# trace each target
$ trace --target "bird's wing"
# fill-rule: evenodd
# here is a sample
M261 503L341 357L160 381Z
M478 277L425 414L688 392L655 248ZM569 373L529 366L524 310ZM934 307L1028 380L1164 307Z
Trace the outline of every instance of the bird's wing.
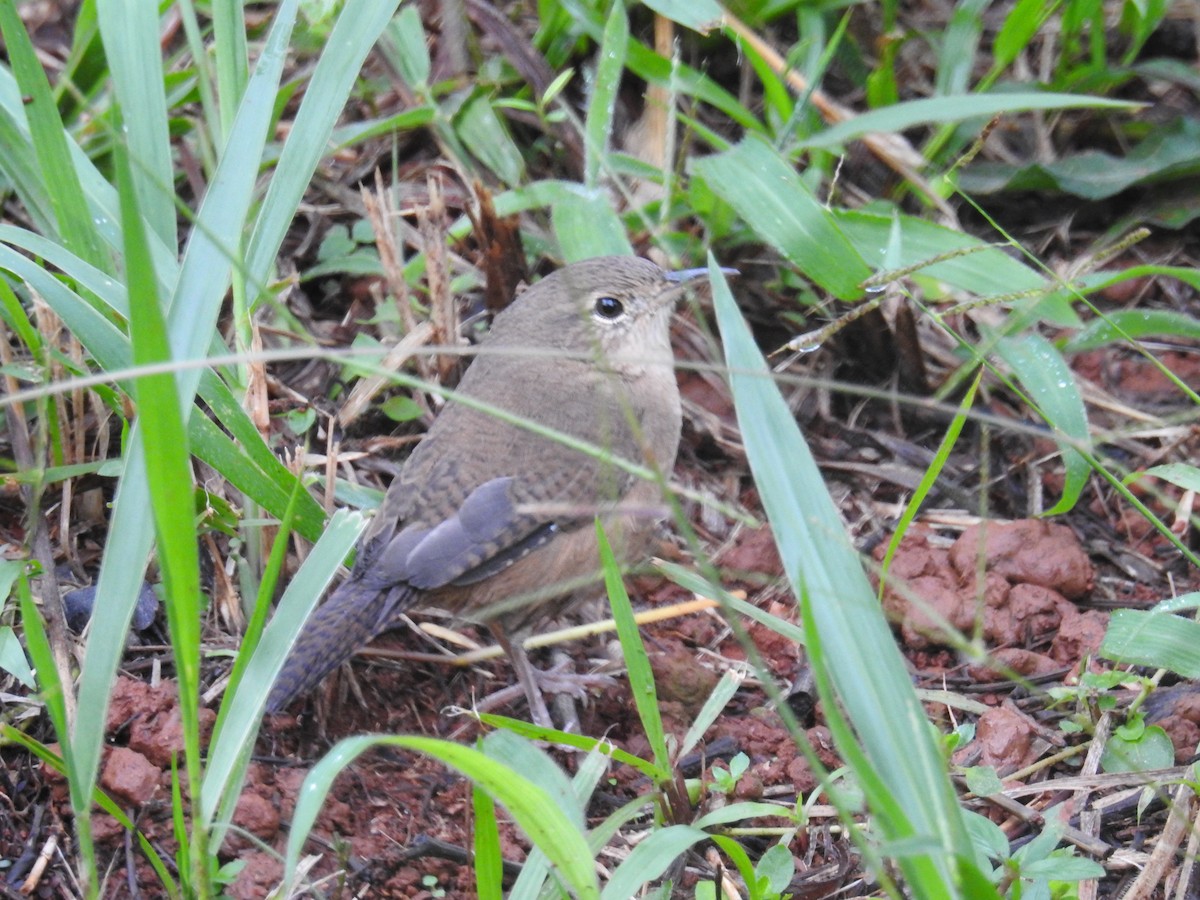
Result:
M456 510L432 526L411 526L398 532L378 554L367 580L380 580L379 589L401 582L422 590L432 590L450 585L469 585L503 570L562 532L588 524L601 510L601 504L626 492L633 478L622 471L618 491L606 496L597 491L598 471L606 465L578 454L573 468L559 468L557 477L502 476L486 481L470 492Z
M457 466L477 474L473 485L456 474L454 459L435 459L404 470L377 517L381 523L364 545L354 575L381 591L402 583L423 590L475 583L508 567L560 533L589 524L605 507L618 501L629 491L634 477L609 461L588 455L546 438L532 438L527 433L520 442L521 452L510 454L487 452L489 465ZM434 496L428 488L431 484L443 486Z

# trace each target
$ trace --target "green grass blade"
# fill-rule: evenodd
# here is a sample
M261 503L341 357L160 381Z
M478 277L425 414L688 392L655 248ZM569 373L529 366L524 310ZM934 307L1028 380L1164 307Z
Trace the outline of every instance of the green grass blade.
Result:
M937 482L963 429L974 403L983 374L982 369L969 387L934 454L932 463L922 475L920 482L907 503L890 540L880 567L879 590L878 596L882 600L892 559L922 504Z
M23 97L28 100L25 107L41 182L47 188L56 226L56 232L71 251L92 264L105 269L111 268L111 260L105 259L70 151L69 143L46 75L12 0L1 0L0 5L0 31L3 35L6 52Z
M18 596L27 649L41 687L41 697L60 743L63 765L67 778L72 810L76 813L75 833L82 870L80 874L86 896L95 897L98 883L95 853L90 817L91 788L84 790L84 780L79 778L78 762L66 737L70 732L64 690L39 611L33 600L27 577L22 572L17 581Z
M260 583L253 612L247 625L231 671L209 742L210 748L217 746L226 721L233 707L248 664L259 643L284 564L292 534L292 527L299 496L304 492L303 485L297 480L287 509L276 532L271 551ZM212 778L223 786L217 816L220 820L220 828L213 833L211 846L219 851L224 838L224 826L232 820L253 746L253 740L248 738L242 742L241 751L224 771L216 771L210 766L206 768L205 782ZM260 717L255 709L251 714L255 722ZM203 828L212 825L211 820L203 820ZM264 690L262 685L254 685L259 694Z
M476 785L472 789L472 805L474 816L474 864L476 889L478 900L502 900L503 860L494 802L487 793Z
M97 0L98 22L116 98L122 110L136 111L136 115L126 115L122 121L139 208L150 229L166 247L177 247L174 179L159 31L159 3L155 0Z
M269 690L305 621L365 527L366 519L358 513L341 511L333 516L324 535L314 546L288 585L248 662L241 678L241 689L227 699L220 730L210 744L207 773L200 795L202 821L212 822L238 774L241 754L251 748L260 723Z
M629 26L624 3L613 3L606 23L598 56L599 60L585 121L585 153L584 182L590 188L597 188L600 175L605 167L605 157L609 148L618 93L624 68L629 37Z
M332 132L365 59L397 7L399 0L349 0L341 12L308 83L254 226L246 253L246 276L252 295L269 281L269 275L280 246L319 162L328 151Z
M674 825L653 831L646 839L640 842L615 870L600 896L602 900L625 900L637 896L640 888L658 878L679 856L698 843L712 837L706 832L689 826Z
M220 101L219 113L220 122L210 123L220 149L226 149L225 141L231 134L235 117L237 99L242 97L247 84L249 67L247 45L245 33L245 12L243 0L217 0L212 5L213 41L217 79L217 97Z
M996 351L1027 391L1034 407L1050 427L1059 446L1065 468L1065 479L1061 498L1045 515L1056 515L1070 510L1076 504L1091 471L1089 462L1076 447L1090 448L1091 441L1085 405L1073 373L1059 352L1048 340L1033 332L1021 335L1003 338L997 342Z
M624 659L635 704L661 779L669 777L671 770L671 760L666 744L666 737L659 707L656 687L650 662L641 638L621 572L601 523L597 520L596 531L605 585Z
M258 168L246 162L261 157L298 0L282 0L257 67L239 110L229 147L204 200L179 275L167 319L174 359L196 359L211 345L216 319L229 282L232 260L222 242L229 234L240 234L251 200ZM94 786L101 751L110 690L153 539L153 526L144 512L153 505L145 475L147 459L140 420L131 430L125 472L117 488L95 602L109 613L93 622L80 679L79 713L72 738L87 792ZM198 370L182 370L177 379L181 411L188 414L200 374Z
M199 727L201 590L194 510L187 501L180 510L180 497L192 499L194 488L184 416L174 373L143 374L135 389L142 440L154 451L146 454L146 473L157 545L157 556L165 590L165 605L177 683L185 769L192 809L190 841L194 870L187 877L205 896L208 833L197 817L202 768ZM130 309L129 328L134 364L148 366L171 361L171 348L155 282L153 265L132 173L123 147L118 143L115 159L125 241L124 256Z
M536 846L545 852L576 896L586 899L600 897L591 854L582 833L564 814L557 803L525 777L478 751L438 739L415 736L365 736L342 740L311 770L302 786L289 833L285 870L289 879L294 876L300 852L333 781L341 771L363 753L378 746L407 749L433 757L472 780L503 806Z
M954 793L932 734L890 630L813 459L737 307L723 277L710 257L710 278L739 423L755 480L771 523L785 571L814 628L819 630L825 658L838 662L826 674L856 730L864 754L892 794L892 814L879 818L888 839L919 835L934 842L940 851L931 858L943 896L954 896L954 858L969 855L970 849ZM928 867L901 858L905 873L922 881L929 877ZM838 745L844 755L852 749Z
M953 123L974 119L982 121L998 115L1036 110L1091 108L1136 110L1141 104L1075 94L1033 93L996 93L938 97L903 102L864 113L825 130L801 142L801 146L810 149L833 149L870 133L891 133L926 124Z

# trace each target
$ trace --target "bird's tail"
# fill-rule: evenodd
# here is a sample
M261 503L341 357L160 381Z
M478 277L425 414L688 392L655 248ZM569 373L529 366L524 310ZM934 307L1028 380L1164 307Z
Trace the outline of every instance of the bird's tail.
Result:
M398 614L409 605L413 591L407 585L382 591L351 576L308 619L272 687L267 701L266 712L280 712L298 697L311 691L332 671L375 637L393 625Z

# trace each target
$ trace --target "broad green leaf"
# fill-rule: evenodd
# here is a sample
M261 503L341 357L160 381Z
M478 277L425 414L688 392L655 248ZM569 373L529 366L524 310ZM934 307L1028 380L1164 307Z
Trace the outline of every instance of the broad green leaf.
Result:
M717 0L646 0L646 5L657 13L695 31L706 33L720 24L724 12Z
M1070 510L1077 501L1090 473L1090 464L1076 447L1090 445L1090 436L1085 407L1074 375L1060 354L1049 341L1033 332L1018 336L1006 337L997 342L996 350L1025 389L1051 429L1060 449L1065 467L1065 479L1061 499L1045 514L1054 515Z
M504 122L495 112L487 95L479 93L464 104L455 120L455 128L463 144L478 160L507 185L514 186L524 182L525 161L521 152L514 142Z
M694 159L690 167L694 175L703 178L713 192L734 208L750 228L778 250L808 278L843 300L855 300L863 295L861 285L873 272L842 232L833 216L807 189L794 166L761 139L749 136L732 149L720 154Z
M1193 679L1200 678L1200 624L1192 619L1164 612L1125 609L1113 611L1100 651L1104 657L1122 663L1169 669L1186 678Z
M601 895L601 900L626 900L637 895L640 888L656 879L682 854L699 842L711 838L708 833L693 827L681 825L674 825L655 830L646 838L638 843L612 874Z
M1112 734L1105 746L1100 763L1101 768L1105 773L1141 772L1152 771L1169 768L1175 761L1175 753L1173 744L1170 738L1160 726L1148 726L1136 740L1130 740L1122 737L1118 734Z
M431 70L431 62L428 50L426 34L421 19L420 11L416 5L410 4L400 10L385 29L386 36L395 43L396 52L390 55L398 67L400 75L409 86L418 90L424 87L428 82Z
M1200 469L1193 465L1181 463L1170 463L1152 467L1142 472L1135 473L1126 481L1143 476L1152 476L1166 481L1184 489L1200 493Z
M566 189L559 192L551 208L552 225L565 261L572 262L603 255L629 255L633 253L626 231L609 198L602 190L588 190L582 186L563 185Z

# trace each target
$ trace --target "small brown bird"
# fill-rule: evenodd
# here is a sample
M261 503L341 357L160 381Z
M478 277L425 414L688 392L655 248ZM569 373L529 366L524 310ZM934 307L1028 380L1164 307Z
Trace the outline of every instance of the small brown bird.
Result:
M482 350L465 373L457 392L476 403L448 402L392 483L360 546L352 573L307 622L269 694L267 711L281 710L413 608L436 607L491 626L509 652L536 719L548 724L548 714L527 659L507 642L564 610L583 581L595 581L601 571L593 522L599 514L619 559L632 556L662 510L659 483L636 477L612 462L613 458L648 465L667 475L673 468L680 438L681 407L669 337L669 319L684 284L707 273L699 269L668 273L647 260L631 257L601 257L568 265L529 288L496 317ZM485 411L494 408L564 433L607 452L598 458Z

